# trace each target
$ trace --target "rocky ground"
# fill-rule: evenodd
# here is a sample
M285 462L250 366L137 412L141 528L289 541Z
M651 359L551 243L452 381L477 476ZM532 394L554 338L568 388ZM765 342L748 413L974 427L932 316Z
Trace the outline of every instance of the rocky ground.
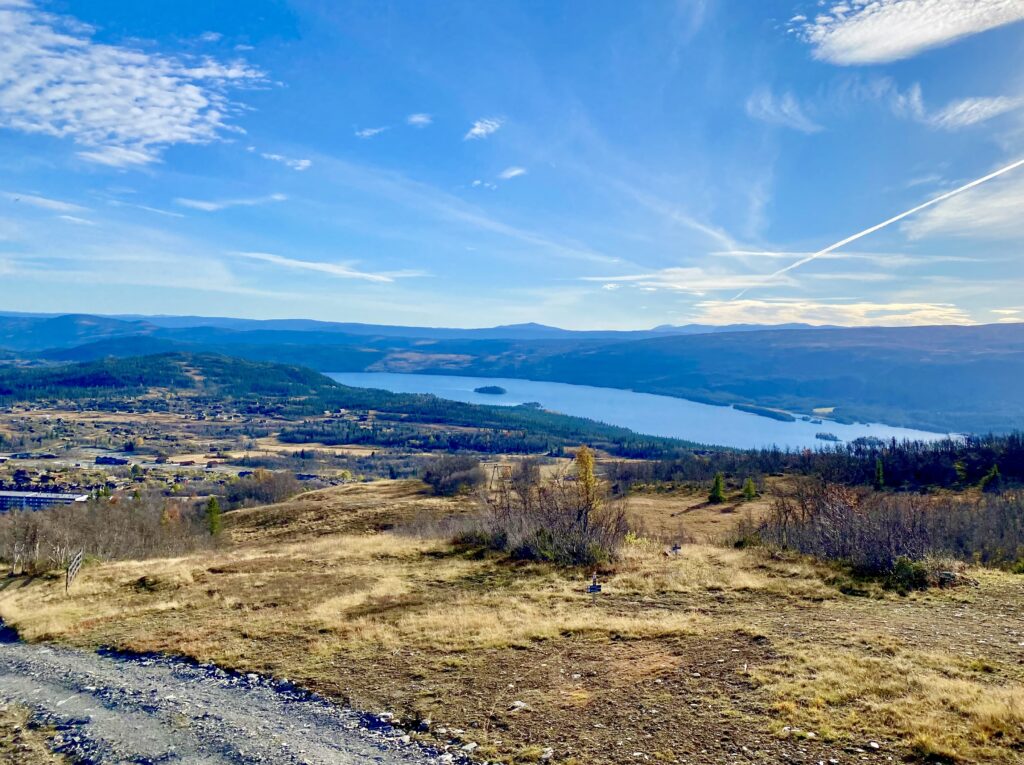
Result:
M317 765L357 763L402 764L456 762L463 755L422 748L385 720L332 705L289 684L162 657L133 657L109 653L101 654L17 642L8 638L0 647L0 700L31 710L33 720L50 728L49 747L75 763L270 763L285 765ZM0 763L55 763L61 761L45 751L42 734L29 732L26 722L10 711L0 734Z

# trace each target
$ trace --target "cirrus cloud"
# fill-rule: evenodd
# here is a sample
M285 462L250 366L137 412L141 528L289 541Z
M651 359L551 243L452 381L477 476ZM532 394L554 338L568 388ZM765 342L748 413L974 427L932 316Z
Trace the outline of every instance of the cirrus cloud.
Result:
M815 58L841 65L859 65L885 63L912 57L923 51L949 44L959 39L1024 19L1024 4L1017 0L840 0L832 3L828 11L809 19L802 15L793 18L794 28L804 40L813 46Z
M251 86L265 81L264 73L241 61L223 63L209 57L191 58L151 53L125 46L96 43L92 38L92 29L69 17L45 13L27 0L0 0L0 128L69 139L81 148L77 156L87 161L115 167L136 167L159 161L164 150L174 144L202 144L222 139L225 132L240 130L227 121L236 108L226 97L228 87Z

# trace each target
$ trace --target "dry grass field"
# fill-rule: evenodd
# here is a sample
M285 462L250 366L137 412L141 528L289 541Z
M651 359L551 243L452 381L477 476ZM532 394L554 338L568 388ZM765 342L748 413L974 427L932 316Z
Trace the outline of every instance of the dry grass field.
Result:
M430 498L417 481L383 481L312 492L280 505L226 514L227 538L219 550L184 558L86 565L68 598L60 581L12 579L0 583L0 615L29 639L175 653L291 680L370 712L390 712L429 739L477 743L480 760L523 763L540 761L550 747L556 763L891 762L1020 763L1024 752L1024 577L972 569L979 586L901 596L868 586L860 597L840 593L841 572L814 562L709 544L748 511L704 507L699 497L656 495L634 497L632 510L649 536L631 538L620 561L598 573L605 590L594 600L585 591L590 572L557 569L460 549L428 534L433 519L475 511L471 500ZM677 534L692 539L677 556L666 553L665 541Z

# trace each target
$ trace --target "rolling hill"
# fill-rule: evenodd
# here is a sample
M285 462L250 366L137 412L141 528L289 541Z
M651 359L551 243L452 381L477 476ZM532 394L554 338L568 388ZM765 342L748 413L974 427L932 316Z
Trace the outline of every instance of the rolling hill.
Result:
M193 317L115 318L76 315L56 317L0 316L0 357L47 362L76 362L168 352L212 353L336 372L373 371L512 377L630 389L716 403L774 407L805 413L828 409L836 419L869 421L941 431L1004 432L1024 427L1024 401L1018 381L1024 378L1024 324L890 328L722 327L668 327L639 332L577 332L535 325L475 329L415 328L293 320L263 321Z

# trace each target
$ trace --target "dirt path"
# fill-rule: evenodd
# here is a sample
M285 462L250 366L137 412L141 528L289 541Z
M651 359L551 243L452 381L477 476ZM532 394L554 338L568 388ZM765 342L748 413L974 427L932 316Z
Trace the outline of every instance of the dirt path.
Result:
M98 654L48 646L23 644L6 635L0 643L0 700L28 706L37 718L57 730L53 748L79 763L187 763L191 764L258 763L325 765L364 763L398 765L459 761L457 757L424 750L375 717L369 717L327 703L289 685L250 675L237 675L219 669L166 658Z

